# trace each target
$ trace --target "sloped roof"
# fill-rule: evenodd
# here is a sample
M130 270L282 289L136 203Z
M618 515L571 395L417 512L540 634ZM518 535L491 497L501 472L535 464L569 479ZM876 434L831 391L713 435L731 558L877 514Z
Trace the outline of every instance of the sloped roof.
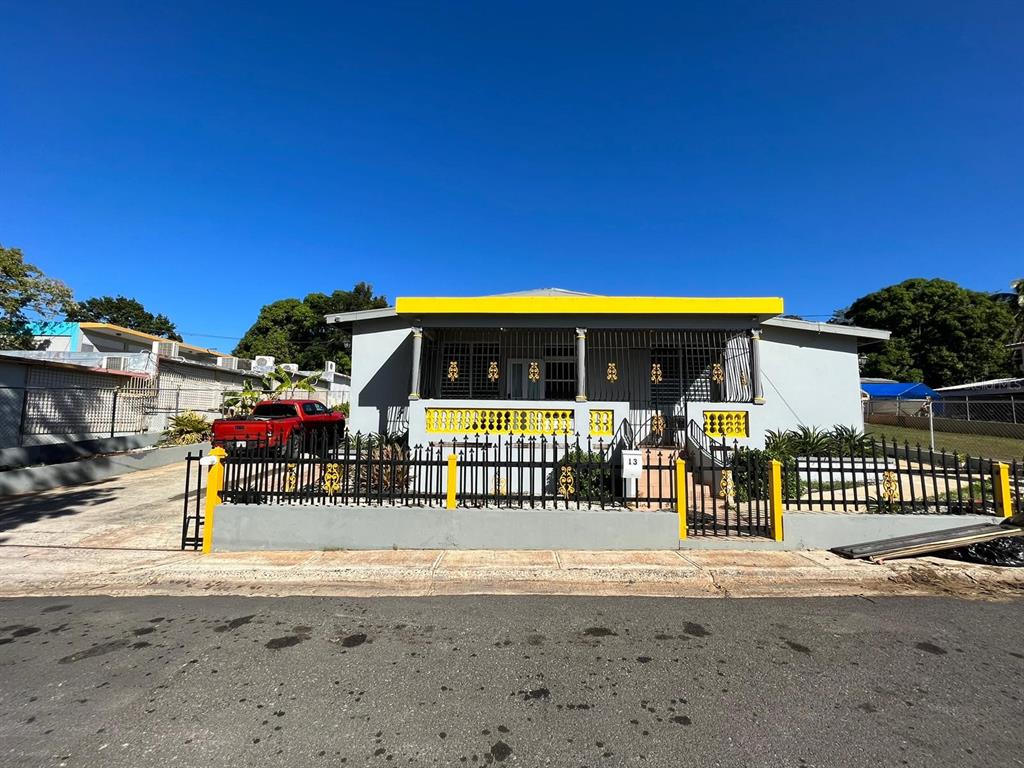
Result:
M493 294L491 296L499 297L518 296L599 296L599 294L575 291L556 287L541 288L529 289L521 291Z

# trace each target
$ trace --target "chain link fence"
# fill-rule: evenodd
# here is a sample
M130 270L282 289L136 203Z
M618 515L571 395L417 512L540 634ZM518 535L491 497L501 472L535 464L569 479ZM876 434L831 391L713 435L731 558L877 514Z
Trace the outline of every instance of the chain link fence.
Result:
M865 430L872 434L929 446L965 454L990 456L1007 460L1024 458L1024 396L1009 395L1000 398L946 397L934 400L922 399L876 398L864 401Z

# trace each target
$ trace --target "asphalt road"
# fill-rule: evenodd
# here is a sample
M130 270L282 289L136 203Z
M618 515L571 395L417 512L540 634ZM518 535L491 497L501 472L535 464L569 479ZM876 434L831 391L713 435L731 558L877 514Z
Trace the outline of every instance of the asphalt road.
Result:
M740 600L520 597L390 598L18 598L0 602L0 766L405 766L409 765L696 766L1010 766L1024 764L1022 603L984 603L935 598Z

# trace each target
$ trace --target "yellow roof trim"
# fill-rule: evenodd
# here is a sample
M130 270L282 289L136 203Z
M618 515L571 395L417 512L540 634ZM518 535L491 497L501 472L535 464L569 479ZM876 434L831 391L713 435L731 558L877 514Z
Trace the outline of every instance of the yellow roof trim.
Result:
M78 326L85 329L106 330L121 334L127 334L133 336L160 342L169 342L173 340L138 331L114 324L99 322L79 322ZM220 356L222 354L215 350L196 346L182 342L177 342L181 348L188 349L194 351Z
M491 297L405 297L396 299L396 313L400 315L459 314L636 314L669 315L681 314L780 315L783 311L783 299L778 297L753 297L729 298L598 296L495 296Z

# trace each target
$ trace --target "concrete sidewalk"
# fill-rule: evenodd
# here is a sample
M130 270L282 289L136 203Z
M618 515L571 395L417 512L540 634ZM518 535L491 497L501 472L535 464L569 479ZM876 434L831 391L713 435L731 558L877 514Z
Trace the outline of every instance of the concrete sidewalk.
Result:
M474 594L528 594L717 597L876 595L951 595L989 600L1024 596L1024 573L1017 569L971 565L927 558L877 565L817 552L712 551L598 552L564 551L449 551L411 550L201 554L189 552L10 545L0 547L0 596L57 595L233 595L412 596Z
M949 595L998 599L1024 594L1024 569L997 568L926 558L881 565L845 560L824 552L718 550L614 551L456 551L420 550L228 553L203 554L178 551L183 499L183 468L167 467L80 486L5 498L0 509L0 596L109 594L114 595L352 595L534 594L722 597L869 595ZM722 544L743 547L741 540Z

